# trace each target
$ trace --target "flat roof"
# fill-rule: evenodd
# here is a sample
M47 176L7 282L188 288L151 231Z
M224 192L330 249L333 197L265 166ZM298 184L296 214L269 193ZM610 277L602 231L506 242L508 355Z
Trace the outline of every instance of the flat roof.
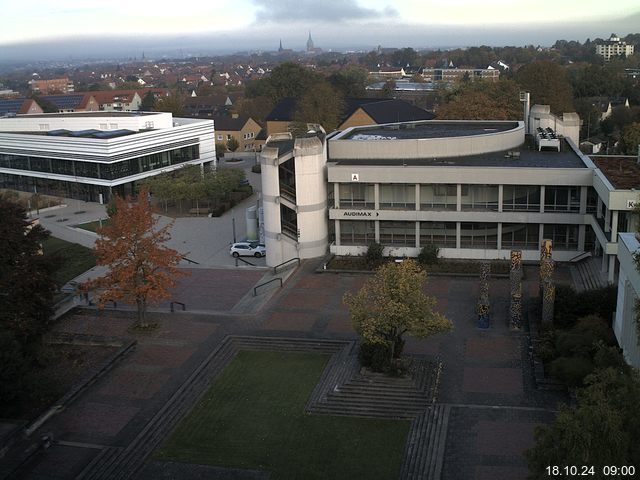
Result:
M566 140L561 139L561 152L554 150L547 150L539 151L529 144L524 144L520 148L482 154L454 157L439 158L395 159L377 159L373 158L363 159L331 159L331 151L329 146L329 161L337 165L380 166L429 166L433 167L452 166L477 167L538 168L588 168L578 154L576 154ZM512 152L516 152L515 157Z
M640 189L640 167L637 157L625 156L589 156L603 173L615 189Z
M488 121L468 122L427 121L425 122L410 122L398 124L376 125L365 127L357 127L344 136L340 136L333 140L374 141L431 138L445 138L466 136L483 135L504 132L515 129L520 125L517 121L510 122L506 121L492 122Z
M127 112L113 111L98 111L96 112L73 112L59 113L37 114L32 114L22 115L12 118L30 118L73 117L127 117L148 116L160 114L164 112L147 112L131 111Z

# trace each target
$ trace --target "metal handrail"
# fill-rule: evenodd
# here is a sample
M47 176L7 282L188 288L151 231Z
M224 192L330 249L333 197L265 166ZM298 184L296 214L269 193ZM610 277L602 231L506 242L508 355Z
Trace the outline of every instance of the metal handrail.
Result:
M574 263L586 258L588 258L592 256L592 254L590 251L586 251L579 254L569 260L570 263Z
M257 289L261 287L269 284L275 281L279 281L280 283L280 288L282 288L283 284L282 278L278 277L276 277L266 282L256 286L253 290L253 295L254 297L257 296Z
M182 307L182 311L186 311L186 307L185 303L177 301L171 301L170 304L170 310L173 314L174 310L174 304L180 305Z
M273 267L273 273L276 274L278 268L287 264L293 261L297 261L299 267L300 263L300 258L298 257L294 257L296 258L292 258Z
M255 266L256 265L240 257L234 257L235 261L235 266L238 267L238 260L242 261L244 263L251 266Z

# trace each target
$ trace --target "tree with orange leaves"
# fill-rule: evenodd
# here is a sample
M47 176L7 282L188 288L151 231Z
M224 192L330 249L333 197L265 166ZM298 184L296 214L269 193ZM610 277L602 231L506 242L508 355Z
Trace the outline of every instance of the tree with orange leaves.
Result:
M88 289L99 290L98 305L102 309L106 302L120 300L137 306L138 316L137 327L146 327L145 315L148 304L170 298L170 289L175 286L175 277L185 274L176 267L182 257L180 253L163 245L171 237L168 231L172 223L160 229L155 228L158 220L153 217L149 203L147 190L141 190L137 200L116 198L116 213L110 218L110 223L97 231L101 237L97 240L95 250L98 264L110 268L105 276L87 282L84 287Z

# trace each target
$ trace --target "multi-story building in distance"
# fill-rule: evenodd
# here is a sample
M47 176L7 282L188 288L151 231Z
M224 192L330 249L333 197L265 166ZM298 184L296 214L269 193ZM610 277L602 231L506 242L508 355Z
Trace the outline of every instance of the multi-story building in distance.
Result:
M608 62L611 58L623 55L628 56L633 55L634 51L634 45L621 41L619 37L614 33L612 33L609 39L605 41L596 44L596 54L602 56Z

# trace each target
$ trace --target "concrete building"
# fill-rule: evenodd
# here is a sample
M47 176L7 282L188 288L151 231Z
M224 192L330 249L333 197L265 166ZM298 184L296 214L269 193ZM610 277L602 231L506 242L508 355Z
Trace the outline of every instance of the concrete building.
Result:
M132 193L136 182L148 177L176 169L188 164L215 164L214 123L210 120L173 118L170 113L87 112L78 113L26 115L0 119L0 188L5 188L94 201L107 201L114 192L123 195Z
M617 255L620 267L618 279L618 291L617 304L613 328L616 337L628 364L636 368L640 368L640 348L638 344L638 324L635 304L640 297L640 274L635 266L634 254L640 251L640 243L636 235L632 233L622 233L619 237Z
M621 41L619 37L614 33L612 33L609 39L596 44L596 54L603 57L607 63L611 58L623 55L628 56L633 55L634 51L634 45Z
M66 78L52 79L33 79L28 82L30 87L33 92L42 94L43 95L71 93L75 91L73 82Z
M328 234L327 207L327 185L325 176L327 155L325 132L318 128L318 133L311 133L303 137L294 139L287 133L273 135L269 137L259 156L262 173L262 203L264 215L264 234L267 253L266 258L267 265L274 266L293 258L311 258L323 256L326 252L329 241Z
M548 238L554 241L554 260L569 261L589 255L601 257L602 272L608 272L609 282L615 281L618 232L634 228L630 193L637 186L619 180L614 173L621 170L607 160L591 159L576 148L580 120L575 114L551 115L547 106L533 106L528 117L528 134L522 121L423 121L352 127L329 136L325 142L328 153L321 151L322 139L269 139L261 157L263 172L265 199L265 228L270 236L267 261L270 266L297 256L322 255L327 250L337 255L362 255L373 242L381 243L389 256L416 256L424 245L435 244L443 257L464 259L506 259L513 248L523 250L523 260L537 260L542 239ZM640 190L640 174L633 173L630 165L624 167L634 181ZM315 213L312 226L300 219L309 212ZM328 242L322 247L325 231L322 224L328 218ZM328 206L322 196L324 183L328 191ZM304 192L306 204L300 204L298 192ZM321 194L316 198L306 198L312 191ZM327 168L320 168L325 155Z
M472 81L480 79L494 82L499 80L500 74L500 70L491 67L485 69L471 68L425 68L422 72L422 76L426 82L445 82L452 83L461 81L466 78Z

